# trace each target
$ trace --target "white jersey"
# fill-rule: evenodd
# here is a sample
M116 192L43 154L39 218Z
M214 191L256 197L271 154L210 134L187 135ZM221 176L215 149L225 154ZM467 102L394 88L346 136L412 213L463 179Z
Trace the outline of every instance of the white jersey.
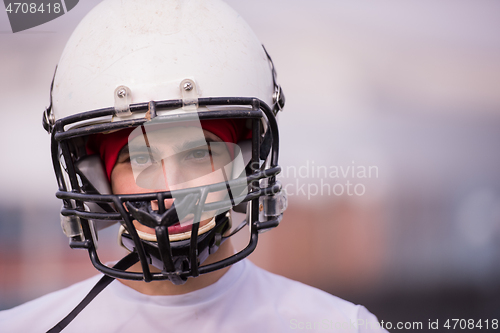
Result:
M387 332L379 327L376 317L370 313L362 306L356 305L309 286L268 272L257 267L247 259L235 264L215 283L207 287L187 294L171 296L153 296L142 294L115 280L94 299L62 332L180 332L223 332L234 333L318 331L363 332ZM87 294L102 276L96 276L6 311L0 311L0 332L45 332L56 324L70 312Z

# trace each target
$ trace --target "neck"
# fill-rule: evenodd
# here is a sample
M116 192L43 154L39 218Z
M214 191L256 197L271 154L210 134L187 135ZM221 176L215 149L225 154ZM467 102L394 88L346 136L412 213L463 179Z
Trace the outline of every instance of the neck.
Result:
M141 293L148 295L177 295L184 294L204 288L218 281L229 269L228 267L209 273L201 275L195 278L189 278L183 285L173 285L169 280L157 281L152 281L148 283L141 281L125 280L117 279L123 284ZM233 255L233 246L228 238L220 247L216 252L208 257L204 264L209 264L223 259ZM141 271L140 263L137 263L128 270L132 271ZM157 269L153 267L150 267L152 271Z

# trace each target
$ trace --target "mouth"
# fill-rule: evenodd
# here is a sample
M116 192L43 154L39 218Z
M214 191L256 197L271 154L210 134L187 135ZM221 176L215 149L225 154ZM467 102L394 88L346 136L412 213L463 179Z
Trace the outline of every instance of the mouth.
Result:
M169 237L169 241L179 241L189 239L191 238L191 232L193 221L193 219L186 219L173 225L168 227ZM140 238L147 241L157 242L156 234L154 229L145 226L134 220L134 225L136 228L137 233ZM198 235L204 234L215 227L215 217L209 220L201 221L198 231ZM120 226L118 242L121 244L121 235L124 233L128 233L124 227L125 226Z
M183 223L179 222L169 227L168 228L169 235L177 234L186 232L190 232L192 228L192 218L191 220L184 222Z

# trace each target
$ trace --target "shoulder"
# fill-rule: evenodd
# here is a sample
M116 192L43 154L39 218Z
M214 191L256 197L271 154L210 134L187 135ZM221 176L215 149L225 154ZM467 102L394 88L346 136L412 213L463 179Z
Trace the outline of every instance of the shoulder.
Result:
M251 288L254 302L279 316L288 329L330 329L341 328L349 332L363 332L363 326L371 328L367 332L386 332L377 328L378 323L377 318L362 306L352 303L318 289L290 279L266 271L256 266L250 262L246 261L246 272L247 283Z
M314 311L334 308L346 316L350 317L356 314L358 310L358 306L352 303L308 285L271 273L247 261L249 276L254 282L259 284L259 288L264 293L271 297L274 301L286 304L290 307L303 310L309 310Z
M18 306L4 311L0 311L0 327L9 332L13 332L30 331L34 322L37 327L49 329L65 316L85 297L92 287L96 284L100 277L98 275L75 284L63 289L50 293L41 297Z

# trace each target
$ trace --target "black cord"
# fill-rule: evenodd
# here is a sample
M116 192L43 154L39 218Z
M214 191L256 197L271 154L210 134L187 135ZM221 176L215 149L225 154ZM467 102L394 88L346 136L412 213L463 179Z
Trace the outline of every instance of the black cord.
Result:
M89 292L81 302L64 318L57 324L46 333L58 333L62 331L91 301L115 279L115 278L105 275L104 275ZM113 268L123 270L127 269L139 261L138 256L136 252L132 252L120 260Z

